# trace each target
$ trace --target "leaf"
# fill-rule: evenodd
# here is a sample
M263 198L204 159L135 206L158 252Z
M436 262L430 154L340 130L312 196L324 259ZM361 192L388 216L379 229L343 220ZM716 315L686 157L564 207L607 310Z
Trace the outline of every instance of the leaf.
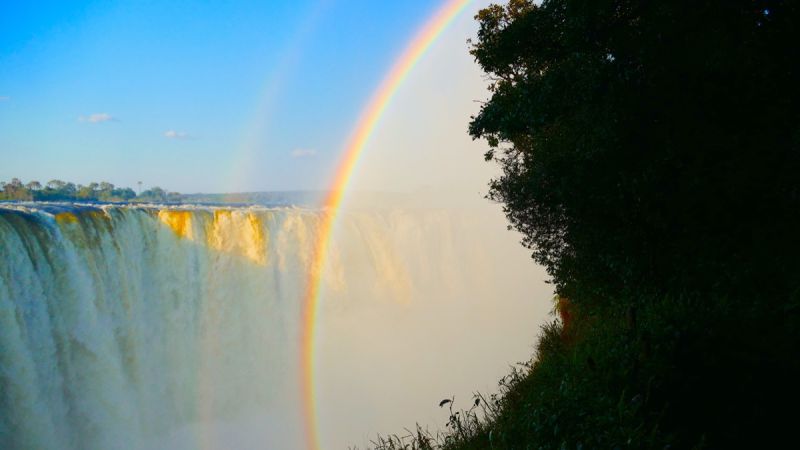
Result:
M446 405L447 404L452 402L452 400L450 399L443 399L439 404L439 406L440 408Z

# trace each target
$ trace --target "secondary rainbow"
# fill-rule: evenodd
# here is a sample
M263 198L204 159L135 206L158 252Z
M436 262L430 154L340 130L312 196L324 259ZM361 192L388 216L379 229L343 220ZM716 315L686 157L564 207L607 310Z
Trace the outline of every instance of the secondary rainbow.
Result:
M327 256L328 246L337 214L347 185L365 146L379 121L398 89L419 60L453 20L472 0L447 0L443 5L424 25L396 61L379 86L362 112L347 142L342 159L337 168L330 191L324 201L326 209L322 216L313 250L314 254L305 295L302 321L301 352L301 394L306 445L309 450L316 450L320 448L317 426L317 421L314 378L314 337L316 326L321 276Z

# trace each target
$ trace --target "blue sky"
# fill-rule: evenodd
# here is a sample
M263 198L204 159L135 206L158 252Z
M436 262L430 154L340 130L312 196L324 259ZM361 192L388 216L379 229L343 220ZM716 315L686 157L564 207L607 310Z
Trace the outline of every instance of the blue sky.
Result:
M373 0L273 0L254 1L4 2L0 3L0 181L16 176L26 181L59 178L81 183L103 180L132 187L138 181L184 192L299 189L322 189L363 103L415 31L441 3L430 0L377 1ZM468 33L454 37L461 47Z

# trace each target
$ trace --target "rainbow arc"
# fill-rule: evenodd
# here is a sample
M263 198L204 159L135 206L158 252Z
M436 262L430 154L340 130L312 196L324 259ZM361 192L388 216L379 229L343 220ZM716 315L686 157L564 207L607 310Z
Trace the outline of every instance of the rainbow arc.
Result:
M314 376L315 347L314 343L321 286L321 277L327 257L330 240L345 191L358 162L372 134L395 94L421 58L448 26L472 0L447 0L420 29L390 69L362 112L344 149L343 156L336 170L330 192L324 200L325 209L313 250L314 255L304 300L302 323L301 350L301 393L306 441L306 447L310 450L320 450L317 422Z

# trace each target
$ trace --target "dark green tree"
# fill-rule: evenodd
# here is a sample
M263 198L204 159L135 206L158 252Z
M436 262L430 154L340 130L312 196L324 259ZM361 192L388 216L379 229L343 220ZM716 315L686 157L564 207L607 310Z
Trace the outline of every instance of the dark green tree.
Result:
M64 181L56 179L54 179L47 182L46 187L55 191L57 191L62 189L67 185Z
M118 188L113 190L113 197L117 199L122 201L126 201L132 199L136 197L136 193L130 188Z
M165 190L159 187L154 187L141 193L139 197L145 200L150 201L159 201L159 202L167 200L168 194Z
M506 6L492 5L478 13L479 33L470 50L489 78L491 96L470 124L471 136L488 140L487 159L498 162L503 173L490 183L489 197L503 204L512 227L520 231L536 260L546 266L558 289L560 322L545 325L530 367L503 379L501 397L492 397L483 422L468 415L452 416L442 449L690 449L784 448L796 440L796 407L800 400L800 257L800 74L797 44L800 40L800 2L785 0L540 0L507 0ZM431 448L427 436L418 437L414 448ZM398 440L380 442L382 449L397 449Z
M63 192L65 196L73 197L77 196L78 188L74 183L70 182L66 182L61 189L61 192Z
M491 97L470 124L471 136L488 140L487 159L499 161L503 174L491 182L489 197L503 203L511 225L522 233L536 260L547 267L560 292L573 296L577 289L602 298L625 289L701 293L713 289L741 296L754 295L785 300L790 293L797 293L800 213L800 90L796 42L800 42L798 2L782 0L727 0L648 2L625 0L544 0L539 7L529 0L510 0L507 6L492 6L479 12L480 30L470 52L490 78Z

